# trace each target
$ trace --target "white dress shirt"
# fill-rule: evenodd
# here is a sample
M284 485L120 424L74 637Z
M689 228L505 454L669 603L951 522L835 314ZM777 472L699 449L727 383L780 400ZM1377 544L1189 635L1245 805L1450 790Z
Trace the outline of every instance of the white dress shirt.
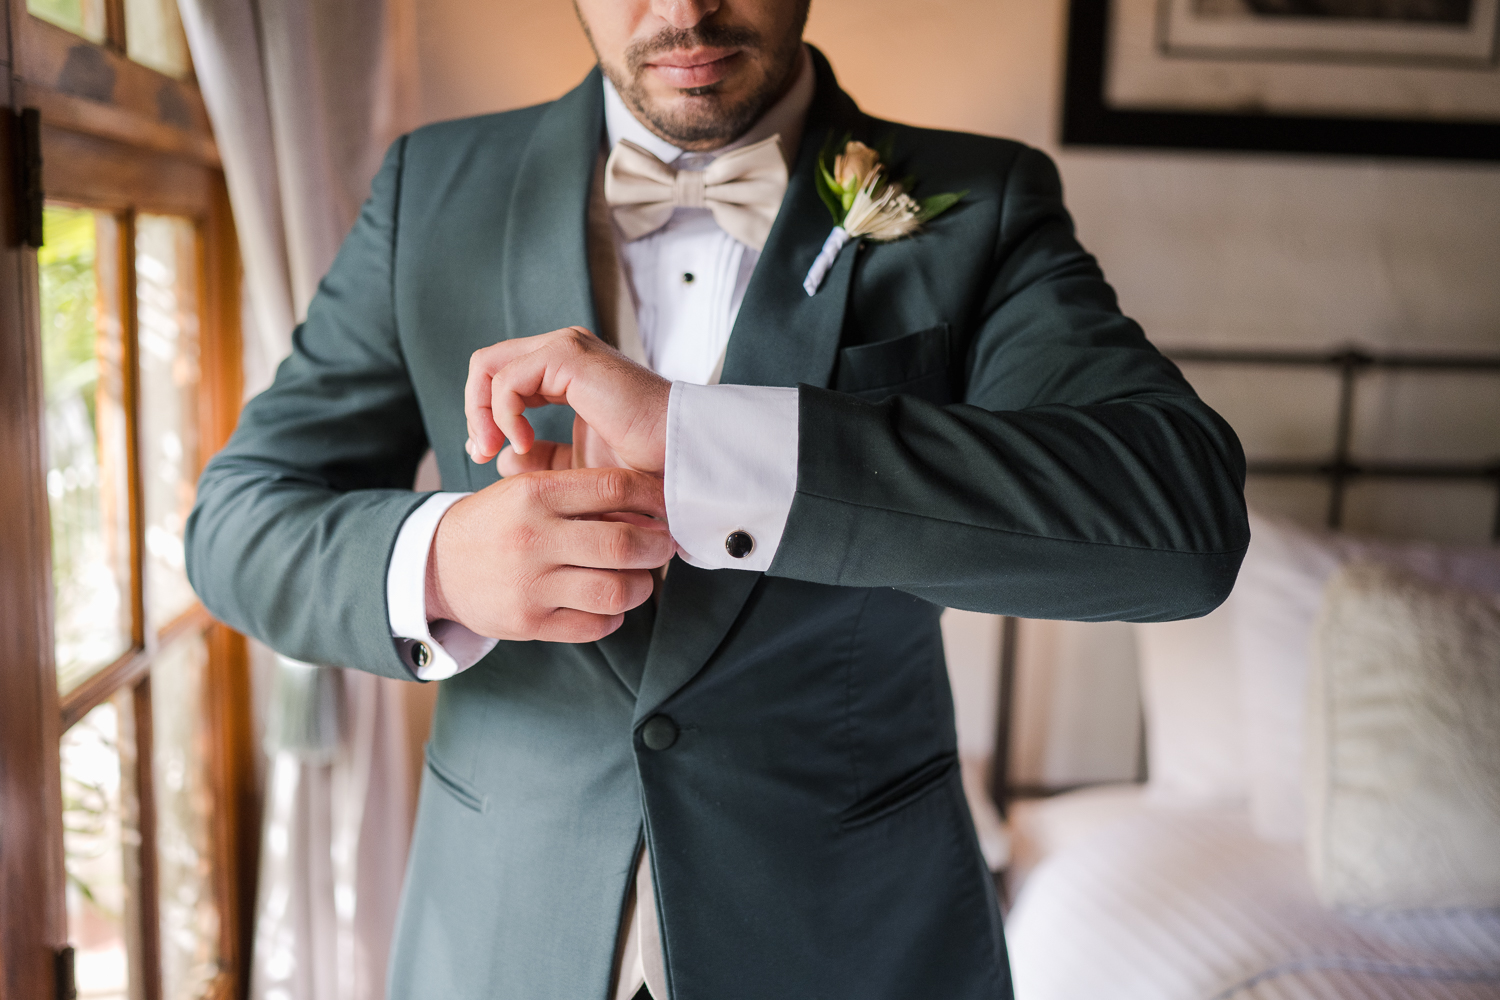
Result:
M664 492L670 528L684 560L701 568L764 571L775 557L796 487L798 415L797 389L718 384L733 326L760 254L721 231L708 209L678 208L662 228L628 243L613 226L614 247L634 311L634 324L621 323L620 350L673 382L669 399ZM430 549L441 517L466 493L435 493L408 517L399 531L388 569L387 594L391 632L416 675L422 680L442 680L472 666L497 644L453 621L428 621L424 592ZM791 89L740 140L712 153L685 153L654 134L634 117L607 78L604 83L605 122L609 149L625 137L679 170L703 170L724 152L780 134L784 156L794 159L814 87L811 59L804 48L800 72ZM622 964L615 995L628 998L648 979L658 997L665 1000L648 859L643 855L637 876L637 914L622 927ZM755 540L752 552L740 559L729 555L724 540L734 531L745 531ZM593 274L595 284L617 281L617 275ZM412 656L420 644L426 655Z

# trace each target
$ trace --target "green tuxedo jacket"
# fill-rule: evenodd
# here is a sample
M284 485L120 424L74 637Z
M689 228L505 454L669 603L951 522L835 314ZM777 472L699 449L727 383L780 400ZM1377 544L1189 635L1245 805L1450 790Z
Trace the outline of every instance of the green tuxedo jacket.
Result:
M724 361L723 383L801 387L797 491L776 559L766 574L673 564L661 594L597 644L501 643L477 665L441 685L392 964L392 997L491 1000L603 1000L610 986L617 933L638 850L650 850L671 1000L994 998L1011 995L1000 917L957 777L953 715L937 621L943 606L1044 618L1162 620L1204 615L1228 595L1248 540L1236 437L1120 311L1094 260L1076 243L1055 170L1044 154L1010 141L896 125L863 115L816 54L817 91L786 197L745 296ZM553 104L425 127L395 143L273 386L248 404L230 444L205 469L188 533L190 577L206 605L226 622L299 659L411 677L390 636L384 579L399 525L426 497L409 490L420 455L434 448L445 490L480 490L497 476L464 455L463 389L470 353L495 341L595 322L585 244L586 201L604 124L598 71ZM801 284L832 225L811 180L818 150L843 134L894 147L894 174L921 178L917 194L968 189L964 200L912 239L846 248L814 297ZM647 749L640 730L657 713L674 719L680 735L667 750ZM556 406L531 413L541 437L567 439L572 414Z

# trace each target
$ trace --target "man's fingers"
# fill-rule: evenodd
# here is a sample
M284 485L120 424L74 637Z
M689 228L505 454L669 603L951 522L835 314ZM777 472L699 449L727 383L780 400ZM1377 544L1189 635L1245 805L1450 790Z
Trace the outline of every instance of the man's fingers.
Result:
M597 516L599 520L629 524L644 528L657 529L664 526L664 522L644 515L625 512L612 512Z
M521 453L530 449L534 432L523 414L527 407L567 403L570 378L564 364L578 352L576 341L557 341L514 359L493 374L491 379L489 404L493 421Z
M579 416L575 416L572 434L572 468L592 468L623 467L625 464L599 433L592 428Z
M543 440L535 442L530 450L522 456L510 447L503 448L496 460L496 468L502 477L514 476L529 472L571 470L573 462L573 447L567 444Z
M475 462L494 458L507 439L518 454L525 454L534 446L535 434L525 415L527 408L566 402L595 432L573 447L572 463L580 468L619 464L660 474L664 464L666 415L671 383L629 360L582 328L572 327L536 337L506 341L474 353L465 390L465 414L470 436L468 450Z
M516 341L503 341L495 345L476 351L471 357L468 376L466 381L464 405L468 439L465 449L476 463L486 462L499 452L504 443L504 438L491 413L490 401L491 397L490 384L494 373L504 366L514 355Z
M645 602L651 596L654 584L650 572L644 569L618 571L575 567L561 567L546 575L538 584L537 603L561 609L568 609L606 617L621 615Z
M595 520L569 520L559 526L553 537L555 543L547 548L548 556L559 564L591 569L618 570L647 570L659 567L669 562L676 550L675 542L665 526L645 526L617 521Z
M546 373L549 358L556 356L560 347L564 352L576 351L576 344L593 336L581 328L573 327L533 337L505 340L473 353L465 386L465 413L469 439L467 449L474 462L486 462L498 453L507 437L522 454L530 449L534 437L531 426L521 414L526 406L561 401L566 389L551 398L542 398L534 386L539 386ZM538 352L544 352L544 358L518 369L499 386L495 384L496 376L519 359Z
M577 644L597 641L616 631L624 621L624 614L608 615L594 614L560 606L548 613L537 623L528 637L536 640Z
M530 476L514 481L531 491L531 498L556 515L563 517L578 517L619 512L643 514L665 520L666 512L661 479L651 475L620 468L576 469Z

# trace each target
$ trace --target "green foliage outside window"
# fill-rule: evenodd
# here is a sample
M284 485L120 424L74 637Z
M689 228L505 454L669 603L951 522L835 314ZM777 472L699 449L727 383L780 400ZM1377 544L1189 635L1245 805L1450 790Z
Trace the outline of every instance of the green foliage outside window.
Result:
M27 9L32 14L98 43L104 39L104 17L103 0L28 0Z
M123 344L117 324L101 313L95 212L49 205L44 214L44 246L38 251L48 500L52 530L55 659L60 692L66 692L126 651L130 642L128 506L124 475L124 416L120 366Z
M44 245L38 252L41 292L41 313L45 327L42 338L43 350L44 391L49 405L66 396L81 396L86 400L90 427L96 423L95 392L98 376L96 349L97 282L95 272L96 232L93 211L50 206L44 210Z
M41 303L43 378L46 404L53 575L59 603L57 624L64 662L73 658L65 652L73 647L68 610L88 603L79 585L88 574L88 564L99 559L93 548L101 529L98 491L99 460L97 439L98 397L96 236L94 215L90 210L49 207L44 212L44 246L38 251ZM59 662L59 670L66 672L71 664Z

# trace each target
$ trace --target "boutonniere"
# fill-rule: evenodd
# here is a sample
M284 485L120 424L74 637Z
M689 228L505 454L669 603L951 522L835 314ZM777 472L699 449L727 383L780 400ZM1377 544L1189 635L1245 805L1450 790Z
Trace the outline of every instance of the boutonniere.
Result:
M919 201L907 193L915 187L914 177L892 182L878 150L846 137L842 152L835 154L831 145L818 157L815 180L818 192L833 217L835 225L805 278L803 286L809 296L815 295L844 245L855 239L889 242L914 234L923 224L956 204L968 191L932 195Z

